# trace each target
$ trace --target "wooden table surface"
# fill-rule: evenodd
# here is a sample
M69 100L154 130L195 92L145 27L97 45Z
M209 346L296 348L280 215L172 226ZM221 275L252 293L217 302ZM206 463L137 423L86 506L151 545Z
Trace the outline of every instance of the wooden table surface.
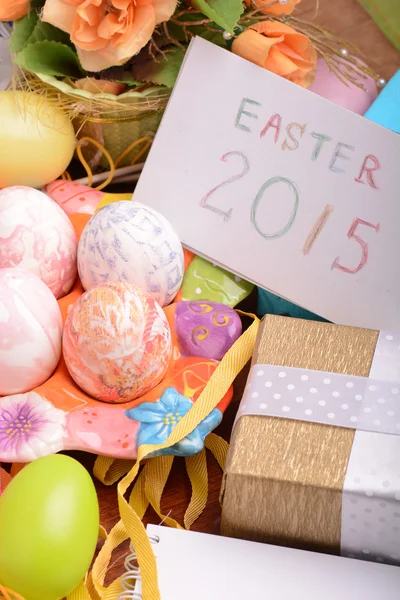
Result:
M339 36L357 45L367 58L369 62L382 77L389 78L400 68L400 55L386 39L369 16L356 0L320 0L318 13L315 15L316 0L302 0L296 11L296 15L307 20L313 20L326 27ZM184 460L176 457L172 473L163 496L162 508L165 514L171 511L171 516L182 523L184 513L190 499L190 485L185 472ZM219 495L221 480L221 472L213 458L209 456L209 500L205 512L193 526L194 530L218 534L220 519ZM108 532L119 518L116 491L116 486L107 487L96 481L101 510L101 522ZM243 373L236 382L234 399L225 416L223 422L216 432L228 440L235 413L238 407L247 373ZM123 557L128 553L128 545L124 543L113 556L113 564L106 582L123 573ZM95 457L82 453L74 454L92 471ZM158 517L149 510L144 521L158 523Z

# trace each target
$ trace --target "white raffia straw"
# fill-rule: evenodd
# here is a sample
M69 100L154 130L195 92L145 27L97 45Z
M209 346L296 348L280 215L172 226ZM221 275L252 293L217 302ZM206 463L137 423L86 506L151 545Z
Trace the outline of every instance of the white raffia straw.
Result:
M137 182L140 176L140 173L136 174L133 174L121 177L115 180L113 180L113 183L119 183L117 184L124 183L133 183Z
M131 166L124 167L116 169L115 174L113 179L113 183L120 183L124 182L137 181L145 163L138 163L138 164ZM109 176L111 172L107 171L93 176L92 185L99 184L106 180ZM88 177L84 177L73 181L77 183L84 185L88 185Z

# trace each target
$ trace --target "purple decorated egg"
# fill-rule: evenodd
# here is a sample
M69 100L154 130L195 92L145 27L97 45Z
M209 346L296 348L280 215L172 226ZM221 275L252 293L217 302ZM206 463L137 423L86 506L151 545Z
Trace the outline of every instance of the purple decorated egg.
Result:
M179 347L183 356L194 356L217 360L221 360L227 351L240 336L242 331L241 321L235 310L223 304L203 301L189 301L176 303L176 332Z

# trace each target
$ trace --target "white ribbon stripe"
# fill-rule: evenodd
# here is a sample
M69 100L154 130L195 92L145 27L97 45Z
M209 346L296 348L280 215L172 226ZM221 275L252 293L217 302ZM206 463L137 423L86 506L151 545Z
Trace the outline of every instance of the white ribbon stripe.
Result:
M245 414L254 414L288 418L374 432L400 435L400 382L392 382L325 372L270 365L254 365L250 371L249 380L237 418Z

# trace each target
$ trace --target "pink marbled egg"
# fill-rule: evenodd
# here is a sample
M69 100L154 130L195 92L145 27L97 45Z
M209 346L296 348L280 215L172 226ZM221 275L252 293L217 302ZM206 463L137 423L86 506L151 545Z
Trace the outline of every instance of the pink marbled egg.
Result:
M5 188L0 191L0 268L16 267L29 271L39 277L51 290L56 298L60 298L66 295L72 287L77 273L76 259L77 251L77 239L72 225L68 217L60 207L43 193L32 188L17 186Z
M341 106L358 114L363 115L377 97L377 87L375 81L372 77L368 76L364 78L360 75L351 74L356 77L357 81L363 85L364 90L350 82L347 85L338 78L329 68L324 59L319 59L317 63L317 69L315 79L309 90ZM346 62L343 60L343 67L346 71ZM362 61L359 61L362 65Z
M56 367L60 357L61 351L62 321L60 309L54 296L46 285L36 276L28 272L14 268L2 268L0 272L0 395L18 394L31 390L48 379Z
M169 364L172 350L171 331L165 314L156 301L142 290L126 282L108 282L95 287L83 294L73 305L66 320L63 336L63 353L66 365L72 378L86 393L99 400L112 403L121 403L134 400L154 388L161 380L165 374Z

